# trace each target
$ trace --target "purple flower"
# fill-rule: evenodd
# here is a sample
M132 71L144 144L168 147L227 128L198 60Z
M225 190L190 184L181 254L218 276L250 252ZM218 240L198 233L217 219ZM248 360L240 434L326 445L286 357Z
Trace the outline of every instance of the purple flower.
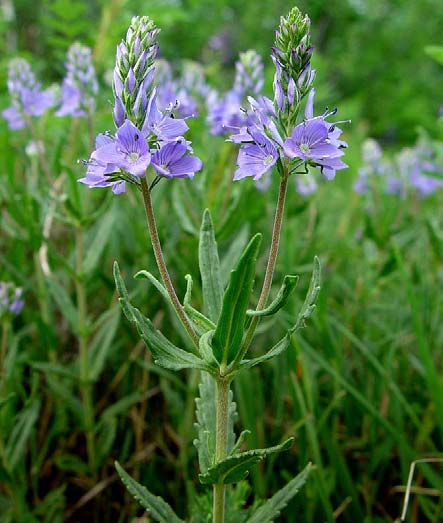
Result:
M8 313L15 315L18 315L22 310L24 306L24 301L22 298L23 292L20 287L16 287L13 283L0 281L0 317Z
M107 165L111 164L135 176L143 176L151 162L151 156L150 151L142 132L127 119L124 124L117 130L116 139L112 142L104 145L92 153L91 158L101 164Z
M255 180L259 180L266 172L270 171L275 164L279 156L278 152L272 141L267 138L264 134L257 130L253 129L249 131L255 143L249 143L244 145L240 148L237 160L237 164L238 168L234 175L234 180L238 180L251 175Z
M142 133L147 136L151 131L160 140L176 140L178 137L183 136L188 129L186 122L182 119L178 119L171 117L169 113L164 114L158 109L156 100L157 95L155 87L148 104L145 120L142 127Z
M8 85L8 90L11 97L12 105L3 111L2 115L7 121L10 129L16 130L26 127L26 116L40 116L50 107L54 104L54 97L51 91L41 89L41 84L37 82L35 76L30 67L29 63L22 59L14 59L9 62Z
M78 180L79 182L84 184L91 188L111 186L113 194L120 194L125 192L126 182L113 176L121 170L115 165L104 161L100 161L91 156L90 160L88 162L84 162L87 166L86 176ZM109 135L99 134L96 139L96 151L91 155L94 155L100 149L114 143L115 139Z
M152 165L159 175L169 178L193 178L194 174L202 168L202 163L200 159L194 156L187 154L188 150L188 146L183 138L174 142L167 142L160 147L152 156Z
M57 116L64 116L69 115L75 117L83 117L94 110L95 104L95 97L98 91L98 85L94 68L92 62L91 49L78 43L74 43L68 51L66 66L67 74L62 85L62 104L60 108L56 113Z
M192 178L202 165L200 160L188 154L189 145L183 137L188 128L185 119L175 118L173 112L178 104L168 102L166 108L158 108L158 92L153 83L155 69L154 65L158 51L156 40L159 30L149 17L134 17L124 40L117 47L116 63L113 76L114 106L113 115L117 130L115 136L102 135L88 161L84 162L87 166L86 176L78 181L92 187L112 186L113 193L119 194L125 191L125 181L140 186L140 182L137 178L145 176L146 172L152 161L153 166L160 175L169 178ZM178 92L166 96L182 95Z
M326 123L323 117L318 117L301 123L293 129L292 136L286 139L283 146L284 152L287 157L292 159L297 158L301 160L308 161L321 167L322 171L328 179L334 179L336 171L347 167L347 165L338 158L344 154L341 148L343 143L338 138L342 131Z
M22 310L24 306L24 301L22 297L23 292L21 288L16 288L15 290L13 299L9 307L9 311L13 314L18 315Z

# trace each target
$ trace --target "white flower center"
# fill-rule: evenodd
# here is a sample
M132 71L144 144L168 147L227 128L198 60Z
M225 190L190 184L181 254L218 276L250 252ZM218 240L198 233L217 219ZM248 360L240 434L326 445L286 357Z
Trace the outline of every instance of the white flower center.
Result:
M128 154L128 159L130 163L136 162L139 158L140 157L139 153L133 152Z
M274 160L273 156L272 155L268 155L264 160L264 164L266 167L272 164Z
M303 143L301 144L300 145L300 150L303 152L301 153L308 154L310 152L310 148L308 144Z

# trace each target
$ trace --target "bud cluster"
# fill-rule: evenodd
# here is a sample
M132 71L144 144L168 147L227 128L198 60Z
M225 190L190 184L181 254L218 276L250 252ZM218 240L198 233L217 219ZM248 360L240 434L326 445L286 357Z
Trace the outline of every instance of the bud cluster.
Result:
M22 289L9 282L4 282L0 281L0 318L9 313L11 314L18 315L23 308L24 304L22 297L23 292Z
M20 101L20 96L23 91L28 90L33 90L39 87L37 81L29 63L25 60L20 58L14 58L9 62L7 86L10 95L13 100Z
M95 108L95 97L98 91L98 84L95 71L92 62L92 54L90 48L77 42L68 49L66 66L67 74L63 82L62 89L62 105L56 114L60 116L70 115L76 117L81 117L92 113Z
M113 87L115 97L114 120L117 127L121 126L125 119L129 119L138 127L142 127L153 88L152 84L154 73L154 63L158 52L157 37L160 31L148 16L134 17L127 32L126 37L117 47L116 65L114 70Z
M246 93L249 95L256 95L260 93L263 87L264 82L263 71L263 65L261 57L255 50L251 49L245 52L239 54L239 59L236 63L236 73L234 85L234 89L242 96Z
M310 38L310 20L307 15L303 15L295 6L286 17L281 17L279 28L276 32L275 43L272 49L272 57L276 66L276 71L274 79L274 102L277 112L287 120L289 124L294 124L301 101L311 88L315 77L315 70L312 70L310 62L313 49Z

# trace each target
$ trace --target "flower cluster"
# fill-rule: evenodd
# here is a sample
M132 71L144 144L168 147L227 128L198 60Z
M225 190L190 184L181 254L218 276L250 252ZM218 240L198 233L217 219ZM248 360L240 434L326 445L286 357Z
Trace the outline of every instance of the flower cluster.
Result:
M4 315L9 313L14 315L18 315L22 311L24 304L22 297L23 292L22 289L9 282L4 282L0 281L0 317L4 316Z
M67 54L66 69L67 73L62 85L62 101L61 106L56 113L57 116L64 116L69 115L75 117L84 117L93 112L95 108L95 97L98 91L98 83L92 61L91 49L79 43L74 43L69 49Z
M208 100L208 120L212 134L218 135L225 134L249 123L249 118L247 113L241 109L249 95L258 95L262 89L264 81L263 72L263 66L261 58L254 50L249 50L240 54L239 59L236 63L236 73L233 88L228 91L222 98L213 98Z
M415 146L403 149L390 159L383 156L383 152L379 144L373 139L366 140L362 146L362 153L363 165L358 172L358 176L353 188L358 192L363 193L369 190L373 184L381 183L386 193L395 194L404 197L409 190L416 191L423 197L430 195L443 186L443 165L436 155L435 149L430 141L422 136Z
M10 107L6 109L2 112L2 116L7 120L9 128L15 130L21 129L25 127L27 117L36 116L40 116L50 107L54 105L54 98L53 93L49 90L42 90L41 85L36 79L34 74L28 62L23 59L16 58L9 62L8 79L7 84L12 103Z
M237 169L234 176L235 181L250 176L257 180L277 165L280 173L292 174L303 168L305 173L308 166L319 167L327 179L333 179L337 170L348 167L341 159L346 143L340 139L342 132L335 124L326 120L337 111L327 111L315 118L313 107L315 91L311 86L316 72L311 70L310 59L312 52L309 33L309 18L302 15L295 7L286 18L282 18L273 49L273 59L276 66L274 81L274 101L262 96L256 99L249 97L248 123L238 128L237 133L230 137L233 142L242 144L237 159ZM308 94L303 121L297 124L297 120L301 101Z
M148 167L152 165L157 175L169 178L191 178L202 166L201 161L193 155L189 144L183 137L188 128L184 119L173 117L174 105L159 109L157 90L153 82L155 70L154 63L158 52L157 37L159 30L149 17L134 17L129 28L125 40L118 45L113 87L115 99L114 108L114 121L117 128L115 134L107 133L99 135L96 140L96 149L86 163L87 169L86 176L78 180L92 188L110 186L115 194L124 193L126 181L138 185L140 177L144 176Z

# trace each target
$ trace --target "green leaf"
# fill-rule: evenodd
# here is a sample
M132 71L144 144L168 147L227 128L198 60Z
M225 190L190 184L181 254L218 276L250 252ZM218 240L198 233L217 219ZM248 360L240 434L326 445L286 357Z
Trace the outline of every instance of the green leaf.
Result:
M191 304L191 296L192 292L193 282L191 275L187 274L185 278L187 282L187 289L184 297L183 304L186 313L191 320L196 331L199 336L201 336L211 330L215 330L216 326L212 321L203 314L194 308Z
M185 523L175 513L168 503L167 503L160 497L154 495L136 481L128 474L124 470L119 464L118 462L115 462L116 469L124 485L131 494L139 503L139 504L149 512L153 519L161 523Z
M24 409L18 416L13 429L8 439L4 455L5 465L9 472L12 472L21 459L22 461L26 452L25 448L28 441L31 436L32 431L37 420L40 409L40 401L34 400L31 404Z
M248 310L247 313L250 316L267 316L272 315L279 311L286 303L290 295L296 287L299 277L292 275L285 275L283 283L276 297L269 306L264 309L258 311L256 310Z
M207 208L204 212L200 231L199 244L199 265L202 283L204 309L208 317L214 322L218 319L222 305L223 290L221 282L220 267L217 244L215 240L214 230L210 213Z
M301 328L305 327L305 321L310 317L314 310L316 305L315 304L317 298L320 290L321 274L321 267L319 259L316 255L314 261L314 267L308 291L304 302L297 318L295 326L290 329L290 332L293 333Z
M425 53L437 62L442 65L443 65L443 46L430 45L425 47Z
M292 446L294 438L290 438L279 445L264 449L256 449L229 456L212 467L205 473L198 476L202 484L211 484L222 483L227 484L237 482L245 478L252 466L257 464L269 455L287 450Z
M263 355L249 360L246 359L241 361L240 369L248 369L254 367L254 366L267 361L271 359L285 351L290 344L291 338L291 330L289 330L285 336L271 349Z
M222 288L228 285L231 270L233 265L237 263L240 257L247 245L250 235L249 231L250 227L246 224L238 231L232 239L226 252L220 260L220 265L222 284Z
M88 353L89 367L89 378L94 381L97 380L101 373L110 354L115 347L114 339L120 320L120 311L118 306L114 306L103 314L99 321L101 324L90 344Z
M193 442L195 447L197 448L200 471L204 474L214 464L215 449L216 415L216 385L214 380L206 373L201 373L201 381L199 385L199 397L195 399L196 407L196 417L197 421L195 425L198 437Z
M257 234L252 238L241 257L235 269L231 271L230 281L223 298L222 308L216 331L215 331L212 343L213 351L216 359L226 365L234 360L242 341L244 330L247 308L252 291L255 273L256 261L261 240L261 235Z
M272 523L275 518L279 516L281 511L298 492L304 486L312 467L309 463L303 470L303 471L290 481L281 489L256 510L252 516L247 519L246 523Z
M114 268L114 276L118 292L120 296L119 300L124 313L129 321L135 324L139 334L153 355L155 363L165 368L176 370L187 368L194 368L211 372L213 368L194 354L179 348L174 345L159 331L155 328L150 320L142 315L138 309L132 306L129 300L129 296L119 270L118 264L115 261Z
M170 298L166 289L160 281L153 275L149 271L143 270L139 270L134 276L135 279L142 279L144 278L151 282L154 286L160 293L166 301L167 303L171 303Z
M173 194L172 203L173 209L177 216L178 222L183 230L193 236L198 236L198 229L193 220L186 206L187 202L189 206L190 198L187 198L189 192L184 189L182 184L176 184L173 188ZM198 221L198 216L195 220Z
M93 231L93 238L87 249L87 253L82 265L82 273L87 274L93 271L101 260L104 248L108 244L110 236L114 232L115 218L116 214L112 208L99 220L97 229Z
M54 278L51 277L47 279L47 282L50 293L57 304L61 313L67 320L71 328L74 333L78 333L78 316L76 307L73 303L65 287L59 284Z

